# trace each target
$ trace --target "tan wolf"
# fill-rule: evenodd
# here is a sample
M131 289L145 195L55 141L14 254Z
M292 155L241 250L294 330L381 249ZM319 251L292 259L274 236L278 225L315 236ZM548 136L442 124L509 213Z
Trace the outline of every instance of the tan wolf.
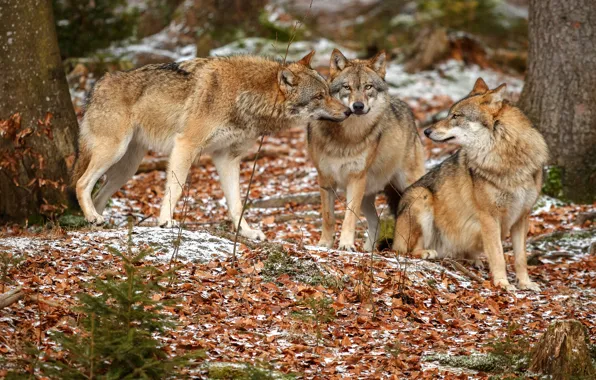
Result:
M394 240L394 249L400 253L413 251L415 255L424 258L448 257L465 258L476 261L481 252L485 252L494 284L509 290L516 289L507 279L502 241L510 232L515 256L515 267L519 288L539 291L539 286L530 280L527 270L525 245L529 224L529 214L539 195L542 183L542 170L548 158L547 147L543 138L520 109L504 101L505 83L491 91L480 77L468 96L451 107L447 117L425 130L425 135L434 141L451 141L461 146L458 152L430 171L405 192L399 207Z
M262 57L246 56L195 59L178 64L148 65L135 70L105 75L96 85L80 128L79 147L80 152L73 175L78 200L87 220L100 225L104 220L101 214L108 200L135 172L149 147L170 153L167 181L159 217L159 226L173 225L173 213L192 163L201 152L210 154L217 169L234 226L238 225L242 207L239 189L239 163L242 155L254 142L256 137L296 125L306 125L309 120L325 120L342 121L350 114L349 109L331 96L326 81L309 65L314 51L295 63L286 64ZM240 223L241 235L249 238L264 239L262 231L251 229L244 219ZM92 201L91 193L95 183L105 173L107 179Z
M368 223L368 236L364 246L367 251L374 250L379 230L379 218L375 205L375 196L385 189L390 199L390 207L396 211L399 194L424 174L424 152L415 124L413 113L405 103L389 95L385 78L386 54L381 52L369 60L349 60L337 49L331 54L329 83L331 94L351 108L352 115L341 123L329 121L315 121L308 124L308 149L318 173L322 205L323 228L319 246L333 247L335 229L334 202L337 188L346 189L347 208L340 236L339 250L355 250L354 241L355 227L361 208Z

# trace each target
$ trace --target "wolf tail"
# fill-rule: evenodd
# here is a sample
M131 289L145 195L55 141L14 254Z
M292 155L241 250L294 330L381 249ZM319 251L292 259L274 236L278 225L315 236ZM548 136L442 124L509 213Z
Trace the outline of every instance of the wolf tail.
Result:
M400 201L402 197L401 192L390 183L385 187L384 192L385 196L386 196L390 212L396 218Z
M75 161L70 180L70 185L67 191L70 204L75 208L78 203L76 192L76 185L78 181L83 175L87 169L89 165L91 159L91 155L89 149L83 144L79 144L77 147Z
M90 162L91 156L90 152L85 145L80 145L77 150L76 155L74 167L71 176L70 186L74 189L78 180L82 177L86 170Z

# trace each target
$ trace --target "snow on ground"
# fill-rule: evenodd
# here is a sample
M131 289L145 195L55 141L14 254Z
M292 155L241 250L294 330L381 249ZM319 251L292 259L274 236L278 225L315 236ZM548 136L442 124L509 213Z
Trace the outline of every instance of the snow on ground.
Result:
M397 95L402 98L406 98L415 100L422 99L431 103L438 97L449 97L455 101L465 97L471 90L477 78L481 77L485 80L489 87L493 88L503 83L507 83L509 93L519 94L523 86L523 80L474 65L465 66L462 62L451 60L439 65L437 69L411 74L405 72L402 64L390 63L387 68L386 80L390 87L390 93Z
M213 50L210 52L211 56L227 56L237 54L255 54L273 57L283 59L285 55L287 47L287 43L261 38L246 38ZM321 38L313 41L298 41L291 44L288 50L287 61L293 61L298 60L312 50L316 51L312 63L312 67L328 65L330 56L333 49L338 48L349 58L356 58L357 54L355 52L345 48L325 38Z
M135 227L131 233L133 253L141 249L151 249L152 253L146 257L151 260L169 261L178 246L177 259L183 262L208 262L216 258L225 258L230 256L234 245L229 241L212 235L204 231L196 231L150 227ZM15 254L34 255L46 248L66 252L85 252L90 249L96 249L107 254L112 248L124 253L128 248L128 231L125 227L117 229L107 229L85 230L69 232L65 238L47 237L24 237L20 236L3 238L0 244L1 249Z

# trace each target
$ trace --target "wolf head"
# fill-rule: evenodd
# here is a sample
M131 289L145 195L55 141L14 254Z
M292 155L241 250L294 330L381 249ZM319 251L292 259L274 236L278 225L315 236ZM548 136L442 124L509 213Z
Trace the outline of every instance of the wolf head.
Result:
M384 51L380 52L372 58L367 60L348 60L338 49L334 49L331 56L330 63L330 87L331 95L340 100L344 105L348 106L354 115L366 115L374 108L382 108L389 103L388 86L384 80L386 69L386 55Z
M350 115L351 111L340 102L333 98L330 94L328 85L322 76L310 67L310 62L315 52L312 51L300 60L285 67L278 72L278 82L280 90L284 95L286 108L291 116L304 119L327 120L339 122L342 121Z
M453 105L450 109L446 118L436 123L424 131L425 135L432 140L438 142L450 141L464 147L479 145L483 145L491 139L496 117L503 106L503 101L506 87L503 83L495 89L490 90L482 78L478 78L472 90L468 96Z

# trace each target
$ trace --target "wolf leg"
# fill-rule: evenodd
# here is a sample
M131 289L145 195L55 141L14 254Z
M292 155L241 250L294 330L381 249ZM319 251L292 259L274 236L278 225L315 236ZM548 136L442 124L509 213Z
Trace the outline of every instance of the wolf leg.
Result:
M334 209L336 196L334 189L333 184L324 180L320 174L319 178L321 201L321 211L323 220L321 237L318 243L318 246L329 248L333 247L335 232L335 221L336 221Z
M241 221L240 218L242 212L243 202L241 201L239 180L240 178L240 157L231 158L228 152L214 153L212 158L220 178L220 181L228 207L228 211L233 223L234 229L238 228L238 222L240 221L240 235L250 239L265 240L265 236L263 232L257 229L253 229L249 226L243 216Z
M494 285L501 287L508 291L513 291L517 288L509 283L506 273L506 266L501 239L501 228L499 222L492 216L487 214L483 214L479 216L481 228L483 247L488 259L490 271L492 275Z
M94 205L98 213L101 215L108 201L116 191L118 191L136 172L141 161L147 151L145 147L133 140L128 146L128 148L126 152L119 161L112 166L106 173L106 180L96 195L93 200Z
M346 194L346 212L342 227L339 244L339 250L355 251L354 239L356 223L359 217L361 205L366 185L366 175L360 175L360 176L353 178L348 182Z
M170 156L167 173L166 187L164 193L164 197L162 201L158 223L160 227L170 227L174 226L173 216L176 205L183 191L184 185L189 171L198 151L196 144L189 142L190 139L178 136L176 139Z
M365 217L367 221L368 226L367 237L365 243L365 250L369 252L373 251L376 245L378 239L379 233L380 217L377 213L375 202L376 194L369 194L364 197L362 203L362 210Z
M399 213L396 218L395 232L394 235L393 248L398 254L403 255L411 251L424 249L424 238L425 234L430 237L434 232L432 226L432 222L434 218L432 214L432 209L433 196L427 189L420 187L407 192L401 202ZM423 223L423 215L427 215L427 223Z
M92 191L94 186L101 176L117 162L118 162L125 153L128 145L130 141L130 137L125 137L121 139L115 138L109 139L104 136L100 138L95 138L95 143L90 150L91 159L85 172L77 182L76 187L77 198L87 221L100 226L105 220L95 208L91 196Z
M526 238L529 226L528 214L524 213L516 223L511 227L511 236L514 254L515 256L515 268L519 289L526 289L538 292L540 288L538 285L530 280L527 269L526 242Z

